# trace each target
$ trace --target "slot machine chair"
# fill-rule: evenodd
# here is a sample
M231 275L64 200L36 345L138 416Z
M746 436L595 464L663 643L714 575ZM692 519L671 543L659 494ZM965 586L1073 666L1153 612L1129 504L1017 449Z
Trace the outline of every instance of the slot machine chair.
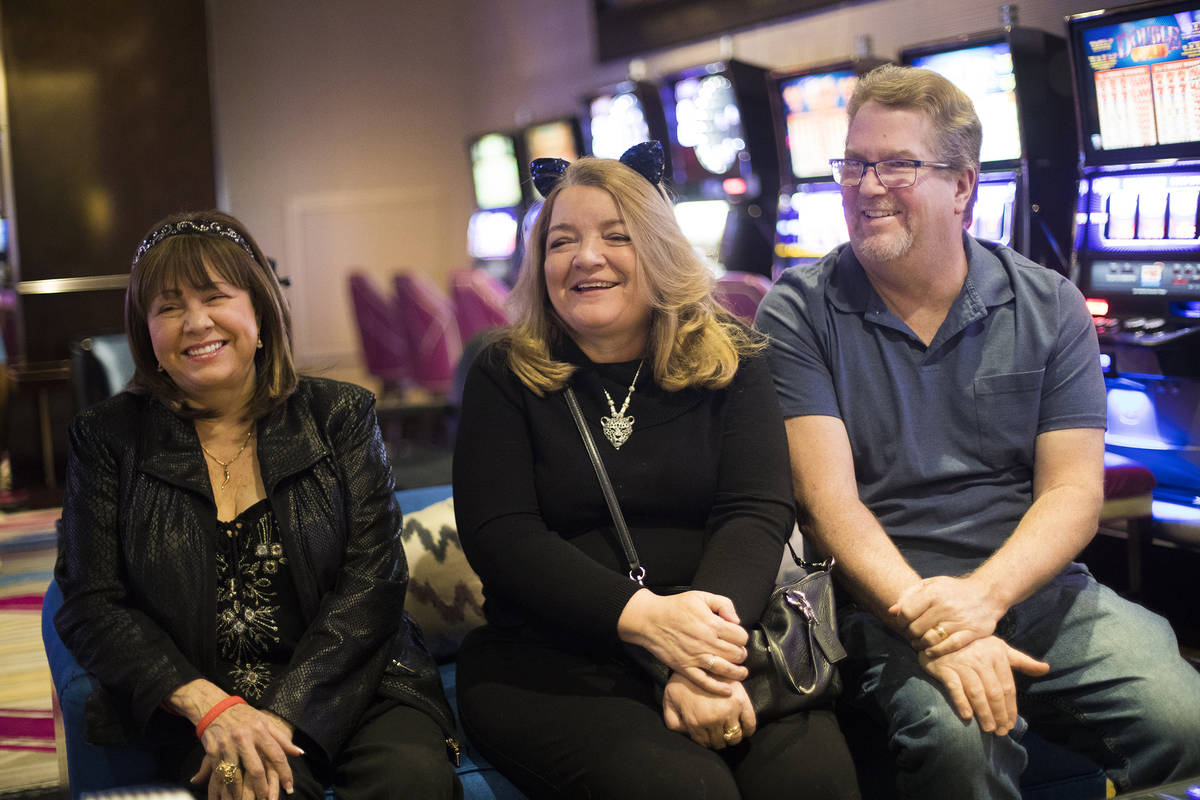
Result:
M714 297L721 306L747 324L752 324L759 304L773 285L771 281L763 275L748 272L730 271L718 279L714 291Z
M412 360L414 383L436 397L445 397L452 388L455 368L461 355L462 346L453 306L449 297L431 281L419 273L412 272L395 275L394 280L398 313L407 333Z
M1124 523L1127 537L1128 592L1136 600L1142 593L1144 564L1153 539L1152 493L1157 481L1148 468L1129 458L1106 451L1104 455L1104 500L1099 518L1102 524Z
M77 411L84 409L121 391L134 374L134 363L126 335L120 333L99 335L84 338L69 345L71 381Z
M395 302L381 293L367 276L357 271L349 275L349 285L354 314L367 371L383 382L384 392L401 391L411 382L413 368L407 331L398 317Z
M451 296L461 341L465 345L477 334L487 329L509 324L510 320L504 305L509 290L501 281L480 269L460 269L451 274Z

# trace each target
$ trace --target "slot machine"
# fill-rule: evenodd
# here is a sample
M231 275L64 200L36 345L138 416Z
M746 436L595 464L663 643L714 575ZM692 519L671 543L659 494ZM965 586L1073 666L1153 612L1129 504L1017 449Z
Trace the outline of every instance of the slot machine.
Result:
M932 70L951 80L971 98L983 126L981 169L974 214L967 230L975 236L1007 245L1033 260L1067 275L1077 179L1071 117L1072 97L1065 40L1047 32L1007 25L1003 29L906 48L899 56L902 63Z
M521 183L517 142L513 135L497 132L481 134L468 142L468 152L471 165L476 207L468 222L468 252L475 267L483 269L500 280L511 282L519 266L518 230L526 202Z
M591 155L601 158L618 158L632 146L653 139L664 144L665 174L671 174L668 131L661 98L656 87L649 83L629 80L597 91L584 98L585 113L583 120L585 146Z
M1081 166L1074 247L1076 281L1091 306L1099 337L1109 405L1108 449L1134 458L1153 470L1158 481L1156 498L1200 506L1200 191L1200 1L1145 3L1067 17L1076 99Z
M840 188L832 179L829 159L843 156L848 126L847 107L860 75L885 62L872 58L800 70L772 72L769 77L770 97L775 124L781 180L776 224L773 278L791 266L812 263L849 238L842 209Z
M529 202L521 217L514 261L513 283L519 270L530 230L542 208L544 199L533 185L529 171L530 162L539 158L558 158L571 162L577 159L584 151L580 123L577 117L564 117L532 124L523 131L519 140L523 146L520 168L521 183L528 193Z
M718 274L729 269L771 275L778 179L778 168L764 68L732 60L694 67L665 78L660 87L669 133L671 190L677 195L676 215L685 234Z

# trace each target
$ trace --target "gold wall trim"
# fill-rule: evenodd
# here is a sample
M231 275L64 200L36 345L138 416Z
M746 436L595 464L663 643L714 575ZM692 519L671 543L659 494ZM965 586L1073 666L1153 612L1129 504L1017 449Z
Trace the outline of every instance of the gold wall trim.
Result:
M81 277L37 280L18 282L15 286L17 293L23 295L46 294L56 294L105 290L123 290L128 286L129 274L116 274Z

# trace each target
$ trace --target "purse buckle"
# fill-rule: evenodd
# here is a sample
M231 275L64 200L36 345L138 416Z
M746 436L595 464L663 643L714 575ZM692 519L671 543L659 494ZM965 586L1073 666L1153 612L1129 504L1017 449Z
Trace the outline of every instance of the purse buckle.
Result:
M804 615L810 624L817 624L817 616L810 602L803 592L797 589L793 589L786 592L786 599L789 604L799 609Z

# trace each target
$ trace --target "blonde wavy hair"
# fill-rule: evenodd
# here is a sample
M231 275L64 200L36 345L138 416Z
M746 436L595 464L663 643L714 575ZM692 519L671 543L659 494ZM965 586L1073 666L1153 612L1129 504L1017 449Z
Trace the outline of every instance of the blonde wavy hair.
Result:
M500 332L499 339L507 354L509 366L524 384L538 395L563 389L576 367L551 356L554 346L570 333L549 300L544 269L548 230L557 199L568 186L585 186L603 189L613 198L637 253L637 265L651 292L651 317L647 358L656 382L669 392L694 387L718 389L729 385L735 374L741 357L762 351L766 338L748 329L717 304L712 293L714 281L710 270L698 259L677 223L671 201L664 191L618 160L583 157L568 166L558 185L551 191L532 228L518 279L509 298L515 321Z

